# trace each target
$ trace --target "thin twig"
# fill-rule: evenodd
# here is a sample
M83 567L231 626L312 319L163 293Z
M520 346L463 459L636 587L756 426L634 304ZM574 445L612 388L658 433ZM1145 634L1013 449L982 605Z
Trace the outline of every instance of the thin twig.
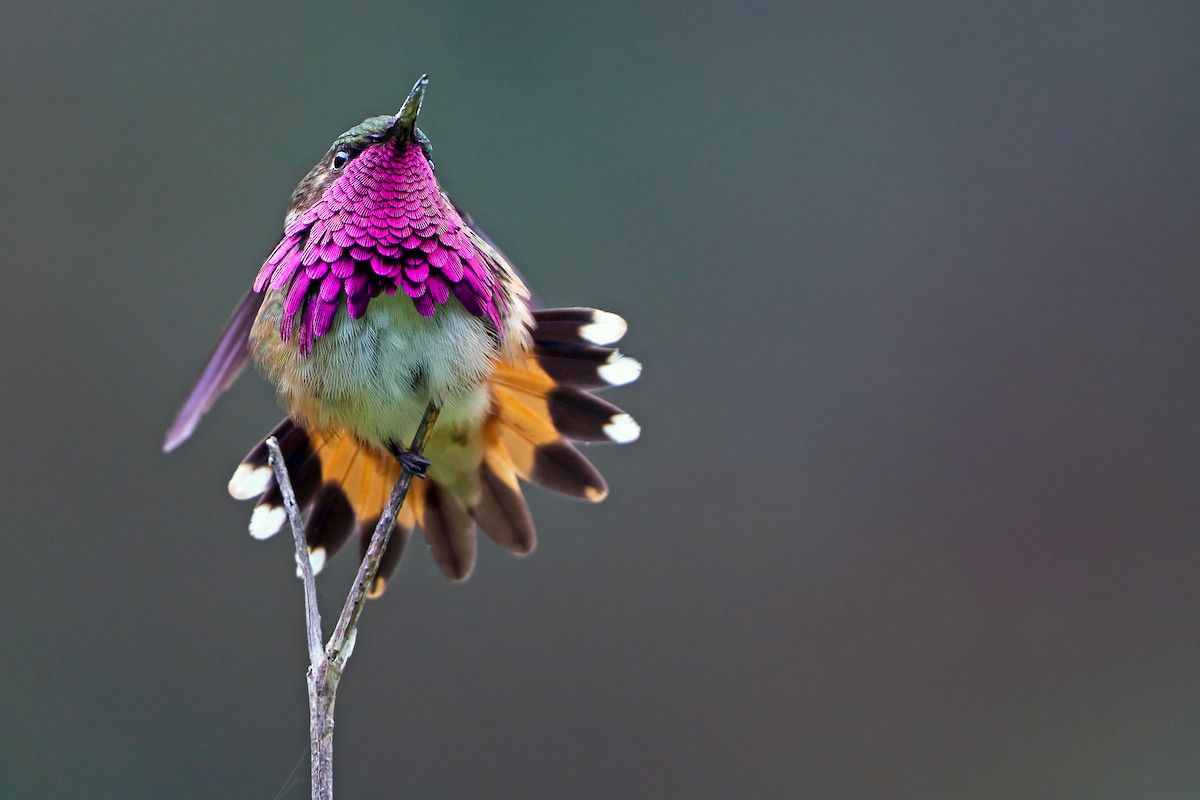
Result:
M326 654L340 671L353 648L353 639L359 618L378 570L382 556L394 527L393 523L405 501L413 474L405 468L397 481L374 533L326 649ZM438 408L430 402L409 448L409 452L419 457L424 451L438 415Z
M270 463L280 488L296 547L296 556L304 586L307 635L310 665L308 675L312 793L313 800L332 800L332 743L336 692L345 664L353 649L358 622L371 585L377 573L397 516L405 501L413 475L406 467L402 470L378 523L329 642L321 648L321 621L317 603L315 580L300 513L284 460L274 436L267 439ZM422 456L438 414L438 408L431 402L427 408L409 449L414 456Z
M293 534L296 552L296 561L303 581L309 658L311 667L315 668L320 662L324 653L322 645L322 626L316 592L315 577L305 537L303 523L295 495L277 439L272 436L266 440L269 456L269 462L281 491L287 515Z

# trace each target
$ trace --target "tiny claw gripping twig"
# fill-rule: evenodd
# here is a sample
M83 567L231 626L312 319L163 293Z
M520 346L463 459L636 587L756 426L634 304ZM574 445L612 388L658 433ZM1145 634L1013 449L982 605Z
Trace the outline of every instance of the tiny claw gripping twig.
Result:
M409 472L415 477L423 479L427 477L426 472L431 464L429 460L410 449L406 449L395 443L389 443L389 448L393 455L403 468Z
M430 402L410 446L398 457L403 468L377 525L330 639L325 646L321 646L321 621L317 601L315 581L300 512L282 454L274 437L266 439L270 463L283 497L296 548L296 556L304 586L307 636L310 664L308 675L312 800L332 800L332 742L336 691L346 663L352 652L357 632L357 624L399 512L405 500L414 474L422 478L430 462L422 457L438 415L438 408Z

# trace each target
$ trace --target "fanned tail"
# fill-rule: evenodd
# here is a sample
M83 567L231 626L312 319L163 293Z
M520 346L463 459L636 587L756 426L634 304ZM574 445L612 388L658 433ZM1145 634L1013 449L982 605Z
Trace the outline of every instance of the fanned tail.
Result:
M625 334L626 322L617 315L585 307L534 310L533 349L522 364L500 364L490 379L493 402L483 430L484 444L480 475L480 491L472 512L491 539L518 554L528 554L536 545L535 529L518 478L578 499L599 503L609 492L603 477L572 443L628 443L637 439L641 429L631 416L587 390L628 384L641 375L641 364L611 347Z
M372 588L372 597L383 592L414 529L420 527L442 572L452 580L466 580L476 561L476 524L495 542L521 556L536 548L536 531L520 485L520 478L569 496L593 502L601 501L609 491L603 477L572 443L634 442L641 430L631 416L588 391L632 382L640 375L641 364L610 347L625 333L625 321L616 315L585 308L535 310L534 345L522 364L499 363L489 381L492 404L478 433L480 446L453 450L478 461L466 470L477 477L466 486L442 484L436 460L425 480L413 480ZM401 469L392 455L345 434L323 434L307 431L289 417L274 429L305 520L305 535L316 571L354 535L362 557ZM230 482L229 491L237 499L258 498L250 522L250 534L263 540L280 531L287 522L281 495L269 466L265 438L242 461ZM434 426L434 439L451 434Z
M360 540L359 555L364 553L401 468L391 455L368 446L348 435L324 435L307 431L290 418L285 419L268 435L277 437L298 504L305 518L305 535L315 572L319 572L328 558L336 553L353 534ZM265 437L241 462L229 484L229 494L238 499L257 499L249 524L250 535L262 540L277 534L287 524L281 493L270 468ZM423 503L422 483L414 480L390 541L383 565L394 567L415 525L417 511Z

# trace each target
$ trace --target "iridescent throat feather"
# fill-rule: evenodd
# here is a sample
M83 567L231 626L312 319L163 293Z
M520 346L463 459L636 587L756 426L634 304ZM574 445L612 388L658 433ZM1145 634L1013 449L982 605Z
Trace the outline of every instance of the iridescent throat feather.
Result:
M351 319L361 319L372 297L404 291L421 315L428 318L453 294L470 314L488 319L502 337L502 318L508 306L507 288L498 281L499 257L471 231L442 190L419 143L411 140L402 143L382 142L371 145L345 165L343 173L326 190L317 202L287 223L282 239L264 264L254 284L254 291L287 291L280 336L287 341L298 331L302 354L309 355L314 339L327 335L343 301Z

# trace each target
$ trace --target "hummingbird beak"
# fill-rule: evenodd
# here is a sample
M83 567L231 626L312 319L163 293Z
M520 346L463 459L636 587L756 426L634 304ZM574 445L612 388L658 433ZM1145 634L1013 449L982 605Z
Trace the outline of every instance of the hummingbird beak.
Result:
M427 74L421 76L412 89L398 112L394 116L384 139L388 141L403 142L411 139L415 128L417 118L428 82Z

